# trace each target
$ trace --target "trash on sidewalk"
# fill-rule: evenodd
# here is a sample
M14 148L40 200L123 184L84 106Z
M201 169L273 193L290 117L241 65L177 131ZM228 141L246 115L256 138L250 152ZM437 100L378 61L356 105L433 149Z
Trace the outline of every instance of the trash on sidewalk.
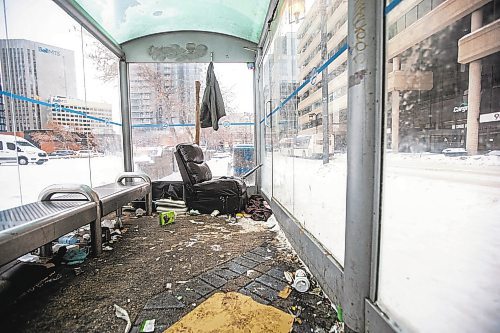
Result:
M202 225L204 224L204 222L192 220L188 220L193 224L197 224Z
M256 221L267 221L272 214L272 210L271 210L269 205L262 196L258 195L252 195L248 200L247 207L246 205L245 211L247 214L251 214L251 218Z
M278 296L283 299L287 299L290 294L291 294L292 290L292 288L291 287L287 285L278 293Z
M131 323L130 318L126 310L115 304L114 305L115 311L115 315L119 318L125 320L127 323L124 333L128 333L131 327Z
M294 281L293 282L292 287L298 291L302 293L307 291L310 287L310 283L304 270L300 269L298 269L295 273Z
M88 254L88 253L81 249L73 249L70 251L68 251L64 254L63 259L66 263L68 265L75 265L83 263L86 258L87 258Z
M122 211L133 211L136 209L131 205L126 205L122 206Z
M293 274L291 272L285 271L284 274L284 276L288 283L292 284L293 282Z
M184 208L186 207L186 203L185 202L181 200L167 199L160 199L155 202L157 206L162 206L173 207Z
M187 208L183 208L167 207L157 207L156 211L160 213L163 212L173 211L174 212L178 215L181 216L185 216L187 212Z
M215 216L219 215L220 212L218 210L214 210L210 215L213 217L217 217Z
M102 250L107 251L111 251L114 249L110 246L104 246L102 249Z
M58 243L63 244L75 244L79 242L79 239L77 234L72 232L73 233L69 233L63 236L58 239Z
M107 219L101 221L101 227L106 227L110 229L114 229L115 225L115 221Z
M150 319L152 320L144 320L141 324L139 328L139 332L154 332L155 328L155 319Z
M36 263L40 262L40 257L36 255L30 254L26 254L16 260L18 260L22 262L29 263Z
M211 245L210 247L212 250L217 252L222 250L222 247L220 245L216 244L215 245Z
M194 216L201 215L201 214L198 210L194 210L192 209L187 213L190 215Z
M255 301L250 297L236 292L222 293L219 292L214 294L185 316L165 331L165 333L195 332L204 333L212 332L227 333L241 333L245 332L262 333L274 332L275 333L287 333L291 331L294 320L293 316L274 307L261 304ZM235 323L245 323L245 325L235 325Z
M159 225L163 226L166 225L174 223L176 217L176 213L173 211L165 211L167 212L163 212L159 213Z
M137 208L135 212L135 216L137 217L141 217L147 212L141 208Z
M179 216L183 216L187 214L187 207L185 202L181 200L165 199L160 199L156 201L155 200L156 207L156 211L160 213L163 212L170 212L170 211L174 212Z
M252 269L248 269L246 273L247 277L251 278L252 279L253 279L259 275L260 274L256 271Z

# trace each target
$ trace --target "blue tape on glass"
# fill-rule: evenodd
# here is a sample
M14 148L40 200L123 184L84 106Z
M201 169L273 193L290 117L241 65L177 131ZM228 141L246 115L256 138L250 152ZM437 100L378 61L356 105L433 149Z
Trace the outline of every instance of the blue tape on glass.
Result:
M305 81L298 87L287 97L270 113L260 120L261 125L265 120L265 119L270 117L284 106L295 96L309 83L310 83L312 78L313 78L318 74L322 72L330 64L336 59L344 52L348 49L347 44L343 44L337 52L328 59L325 63L315 70L313 75Z
M322 72L336 59L344 52L348 49L348 45L344 43L339 50L322 65L314 71L312 76L306 80L287 97L275 109L260 120L260 125L264 122L266 118L268 118L278 111L292 98L296 95L309 83L315 79L318 74ZM392 11L396 6L400 4L403 0L393 0L386 6L384 10L384 14L386 15Z
M123 126L122 124L117 122L110 121L109 119L104 119L92 116L84 112L74 110L69 108L63 107L58 103L49 103L31 98L19 95L6 91L0 91L0 95L7 96L11 98L36 104L52 108L54 112L58 112L65 111L74 114L79 115L98 122L103 122L107 125ZM193 127L196 125L192 123L179 124L140 124L132 125L133 128L157 128L180 127ZM235 126L252 126L255 124L251 122L224 122L224 127Z
M392 11L396 6L400 4L403 0L393 0L386 6L384 10L384 14L386 15Z

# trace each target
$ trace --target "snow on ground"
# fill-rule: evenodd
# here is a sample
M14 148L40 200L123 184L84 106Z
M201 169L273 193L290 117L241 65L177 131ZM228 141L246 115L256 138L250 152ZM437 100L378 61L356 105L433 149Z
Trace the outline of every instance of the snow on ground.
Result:
M407 331L464 332L500 332L498 316L500 309L500 223L500 156L449 157L433 154L388 154L385 158L385 170L383 182L383 195L379 305ZM342 264L344 256L346 174L346 155L336 155L328 165L323 166L321 161L294 158L273 154L273 196L301 222L332 254Z
M36 201L40 192L47 186L55 184L65 183L86 184L94 187L108 183L114 182L117 175L123 171L123 158L120 156L107 156L103 157L60 159L52 159L42 165L30 164L23 166L19 166L15 164L4 164L0 165L0 184L1 192L0 209L4 209Z

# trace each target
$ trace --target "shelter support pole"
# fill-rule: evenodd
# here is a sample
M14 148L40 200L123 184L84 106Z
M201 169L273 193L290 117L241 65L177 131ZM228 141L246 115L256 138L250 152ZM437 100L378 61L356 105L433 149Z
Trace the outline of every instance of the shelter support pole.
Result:
M381 133L382 112L383 62L383 16L384 0L348 0L348 43L349 47L348 62L348 109L347 164L348 168L347 191L344 275L344 283L342 305L347 332L365 332L365 299L370 298L371 283L374 278L372 271L372 257L374 252L378 252L378 248L373 246L377 241L373 234L374 225L378 224L380 189L380 171L379 164L382 152Z
M195 142L198 146L200 143L200 131L201 127L200 120L200 90L201 86L200 81L195 81L195 95L196 101L195 120L196 118L195 125Z
M128 64L122 59L119 64L120 86L121 115L122 117L122 138L124 162L124 172L133 172L132 138L131 115L129 97L129 73Z

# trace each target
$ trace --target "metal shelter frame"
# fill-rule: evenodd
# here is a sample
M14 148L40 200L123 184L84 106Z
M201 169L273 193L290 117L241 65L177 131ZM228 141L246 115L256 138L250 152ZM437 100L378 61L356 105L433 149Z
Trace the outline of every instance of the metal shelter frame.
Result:
M348 0L348 44L338 52L348 51L348 107L350 111L348 118L348 162L345 264L343 268L279 203L272 198L268 198L281 225L299 255L309 267L333 302L342 306L347 330L354 332L397 332L397 326L376 306L380 227L381 182L383 147L383 129L384 31L384 12L398 4L401 0L393 0L386 8L383 0ZM252 62L256 64L254 75L254 98L256 110L265 104L258 92L258 79L262 74L262 61L273 34L271 25L280 1L271 0L263 28L260 41L256 43L223 34L193 31L169 32L142 37L120 45L73 0L52 0L56 3L120 59L119 67L124 163L124 171L133 171L132 134L129 94L129 62L152 62L144 52L145 46L165 43L172 39L184 41L202 37L214 55L214 62ZM275 110L261 120L255 118L255 143L261 136L261 128L266 125L265 118L272 115ZM361 38L356 32L355 23L361 20L364 24L365 35ZM196 61L208 62L210 53ZM260 159L260 145L256 144L256 157ZM257 187L261 184L260 172L257 177ZM356 43L363 43L364 48L356 48Z

